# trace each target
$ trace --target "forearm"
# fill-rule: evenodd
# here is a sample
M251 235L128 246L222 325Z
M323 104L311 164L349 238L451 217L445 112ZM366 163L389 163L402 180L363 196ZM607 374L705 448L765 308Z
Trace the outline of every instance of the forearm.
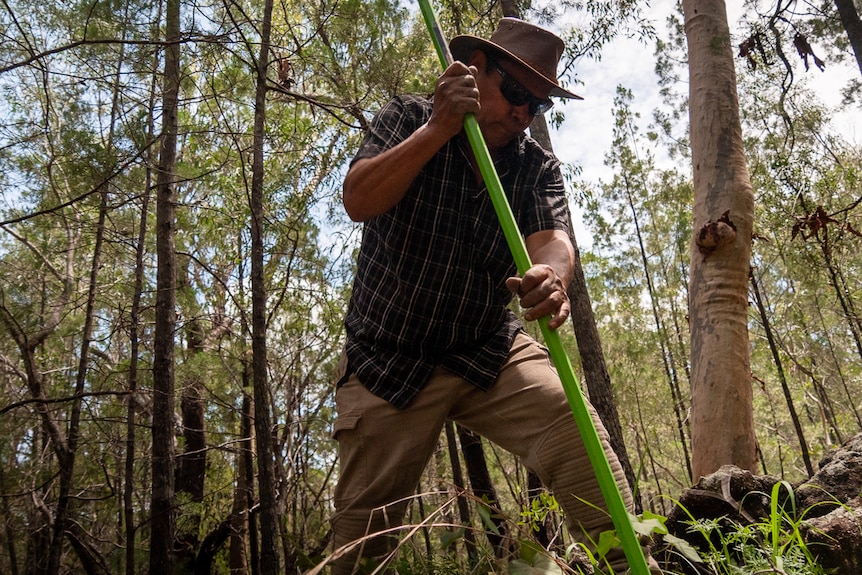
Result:
M574 249L571 241L567 234L559 230L551 230L527 236L525 243L533 266L544 264L552 268L555 273L560 279L564 287L567 288L573 276L574 258Z
M415 178L434 155L445 143L449 136L425 124L398 145L377 156L356 161L348 172L343 185L343 203L350 218L355 221L361 222L386 212L396 205L404 196Z

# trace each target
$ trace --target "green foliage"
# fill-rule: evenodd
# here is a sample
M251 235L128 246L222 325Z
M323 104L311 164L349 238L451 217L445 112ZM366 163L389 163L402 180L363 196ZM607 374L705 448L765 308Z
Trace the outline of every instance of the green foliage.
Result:
M549 514L561 512L561 508L555 497L548 492L542 491L537 496L530 500L529 509L521 509L522 524L527 525L531 531L537 532L542 528Z
M724 575L756 574L766 572L777 572L789 575L825 575L826 571L818 563L815 555L805 542L800 532L800 526L808 510L797 513L794 493L789 483L781 481L774 484L770 496L770 511L768 516L743 524L733 522L726 517L711 519L697 518L677 502L677 506L689 517L686 540L664 534L663 541L673 549L684 563L701 563L712 573ZM687 541L691 541L700 551L696 557Z
M793 491L786 482L779 482L772 488L770 516L748 524L735 524L724 517L713 520L697 519L690 515L686 537L671 536L666 525L667 517L647 511L638 516L630 516L634 530L641 538L660 542L666 557L672 557L673 561L659 566L668 574L683 573L685 565L698 565L700 570L716 575L752 575L774 571L791 575L822 575L826 574L802 538L799 527L807 511L797 514L793 502ZM613 530L601 534L599 540L588 546L581 543L571 546L562 557L544 548L528 535L517 539L517 555L506 562L506 572L532 575L555 575L583 573L586 568L597 574L609 573L605 558L607 551L620 544ZM432 524L428 526L439 530L439 543L444 553L427 556L418 551L418 546L401 542L396 567L399 574L406 575L463 573L488 573L498 561L487 548L481 545L477 548L480 553L474 565L466 566L453 546L464 541L465 530ZM589 566L573 560L576 548ZM381 565L374 563L367 563L368 573ZM474 534L481 537L481 530Z

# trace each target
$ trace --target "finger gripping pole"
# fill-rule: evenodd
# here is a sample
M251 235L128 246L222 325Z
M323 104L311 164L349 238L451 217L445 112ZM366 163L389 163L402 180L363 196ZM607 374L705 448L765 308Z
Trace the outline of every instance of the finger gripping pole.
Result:
M548 326L548 317L538 320L550 356L556 368L596 477L633 575L649 575L646 560L636 536L626 507L587 405L566 352L562 345L558 332ZM522 276L532 265L527 250L477 122L473 114L466 114L464 121L464 127L518 271ZM441 63L444 69L453 61L447 42L429 0L419 0L419 5Z

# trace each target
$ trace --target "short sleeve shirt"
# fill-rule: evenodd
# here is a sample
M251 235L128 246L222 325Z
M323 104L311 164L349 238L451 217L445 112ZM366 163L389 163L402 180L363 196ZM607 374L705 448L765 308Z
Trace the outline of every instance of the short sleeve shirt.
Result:
M346 320L347 341L346 348L349 369L373 393L401 408L407 407L426 382L435 367L441 366L481 388L489 389L507 357L515 334L521 327L520 321L508 308L512 295L505 286L505 280L518 273L487 190L477 179L469 159L469 144L463 133L449 141L421 171L402 200L387 212L365 222L356 273ZM530 138L521 135L494 163L521 233L525 236L544 230L568 230L568 212L559 161ZM397 145L430 119L431 101L408 95L391 100L375 117L354 160L374 156Z

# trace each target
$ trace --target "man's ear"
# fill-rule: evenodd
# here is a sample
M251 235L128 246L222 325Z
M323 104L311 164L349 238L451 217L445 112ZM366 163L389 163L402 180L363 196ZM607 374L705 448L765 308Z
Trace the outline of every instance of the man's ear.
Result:
M474 49L469 59L468 66L475 66L479 71L483 71L487 64L487 54L483 51L479 49Z

